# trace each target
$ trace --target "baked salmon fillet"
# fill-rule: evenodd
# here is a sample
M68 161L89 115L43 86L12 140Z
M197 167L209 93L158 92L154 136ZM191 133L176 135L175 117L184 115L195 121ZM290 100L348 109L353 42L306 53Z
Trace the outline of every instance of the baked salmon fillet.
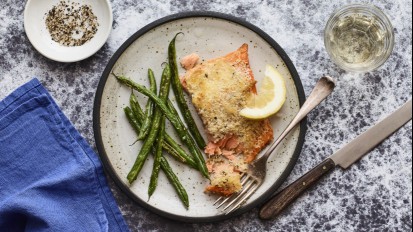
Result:
M193 104L201 118L208 137L208 144L204 151L207 155L207 165L210 175L210 184L205 191L226 196L230 195L241 190L240 173L246 170L247 164L253 161L261 150L273 139L273 130L268 119L262 120L250 120L239 115L239 111L245 107L252 94L256 94L256 82L249 64L248 45L244 44L237 50L225 56L206 61L193 67L195 57L193 54L181 60L182 67L192 66L181 79L182 85L191 96Z

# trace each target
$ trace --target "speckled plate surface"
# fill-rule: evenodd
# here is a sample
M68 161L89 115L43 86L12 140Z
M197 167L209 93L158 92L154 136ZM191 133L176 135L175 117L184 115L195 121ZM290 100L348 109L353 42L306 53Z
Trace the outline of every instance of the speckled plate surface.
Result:
M94 130L98 151L107 171L122 190L132 199L155 213L177 220L191 222L208 222L222 220L248 211L262 203L271 196L289 175L299 155L303 144L306 127L305 121L282 143L269 160L267 177L264 183L243 207L233 213L226 215L211 205L218 197L211 195L205 194L203 190L208 183L199 173L169 158L172 167L187 190L189 197L190 205L189 210L185 208L162 172L160 176L157 190L149 201L147 191L152 168L152 156L148 160L138 178L132 185L128 184L126 177L135 160L141 146L140 142L132 146L137 136L128 123L122 108L127 106L131 90L121 85L117 81L110 73L113 72L127 76L138 82L147 86L147 68L153 68L159 82L162 69L161 64L167 60L167 49L169 42L177 32L183 32L185 36L180 36L176 43L178 59L183 56L193 52L198 53L202 59L209 59L224 55L235 50L244 43L248 43L251 66L258 83L264 78L265 64L270 64L277 68L285 76L288 92L288 100L280 113L270 119L276 136L279 136L298 111L305 99L305 95L298 75L291 61L279 45L265 33L258 28L240 19L227 15L209 12L193 12L174 15L161 19L141 29L125 42L114 55L107 66L102 76L96 95L94 113ZM203 126L195 111L191 106L199 127ZM147 101L146 97L139 95L142 106ZM168 124L167 129L170 133L174 134L173 128ZM172 92L170 98L175 102Z

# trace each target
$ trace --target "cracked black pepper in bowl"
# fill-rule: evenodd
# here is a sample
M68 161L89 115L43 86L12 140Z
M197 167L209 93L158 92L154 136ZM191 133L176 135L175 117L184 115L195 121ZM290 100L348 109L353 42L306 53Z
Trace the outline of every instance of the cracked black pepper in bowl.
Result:
M49 33L50 33L52 40L64 46L80 46L91 40L97 32L99 24L98 23L97 18L93 12L90 5L80 5L79 3L71 2L61 1L56 5L47 13L45 22Z

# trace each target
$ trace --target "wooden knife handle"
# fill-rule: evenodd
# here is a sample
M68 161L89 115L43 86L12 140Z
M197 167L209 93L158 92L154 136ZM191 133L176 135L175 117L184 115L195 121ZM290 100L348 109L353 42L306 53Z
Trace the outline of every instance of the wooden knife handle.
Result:
M264 204L259 213L259 218L266 220L274 218L277 216L295 200L305 191L318 181L322 177L329 172L335 168L335 163L329 158L328 158L316 167L303 176L293 183L284 189L268 202Z

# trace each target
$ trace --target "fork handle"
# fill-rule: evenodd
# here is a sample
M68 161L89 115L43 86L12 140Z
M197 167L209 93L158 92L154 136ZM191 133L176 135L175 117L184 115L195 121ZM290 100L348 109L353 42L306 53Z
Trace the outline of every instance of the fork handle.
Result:
M322 177L327 174L334 169L336 165L332 159L328 158L316 167L303 176L293 183L284 189L268 202L264 204L259 213L259 218L266 220L274 218L277 216L295 200L304 192L316 183Z

